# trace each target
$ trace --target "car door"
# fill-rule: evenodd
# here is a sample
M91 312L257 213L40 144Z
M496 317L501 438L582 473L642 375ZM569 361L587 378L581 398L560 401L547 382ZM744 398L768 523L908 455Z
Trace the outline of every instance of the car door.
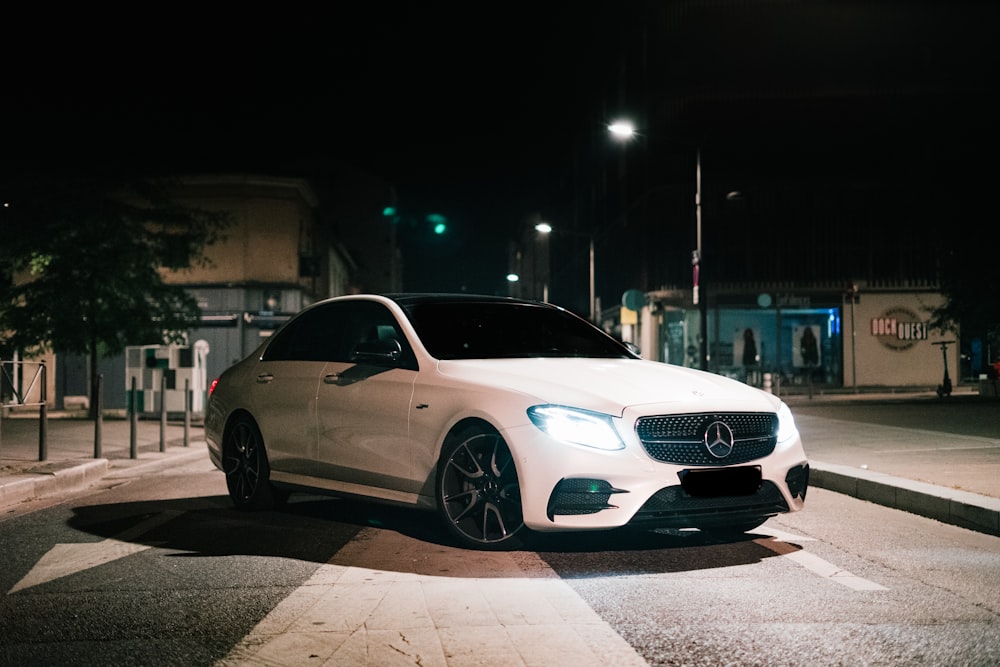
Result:
M416 362L411 349L392 314L383 304L369 301L349 301L338 304L338 319L346 339L346 347L340 349L341 357L326 364L318 388L317 413L317 457L322 475L342 481L341 490L392 498L395 492L414 493L419 489L420 481L413 480L408 425L414 382L417 375ZM393 349L392 353L364 353L365 348L370 351Z
M264 352L256 370L256 404L255 415L267 449L272 471L311 475L316 455L316 409L317 391L324 370L329 360L336 357L338 331L335 325L335 315L328 305L320 305L301 313L279 330Z

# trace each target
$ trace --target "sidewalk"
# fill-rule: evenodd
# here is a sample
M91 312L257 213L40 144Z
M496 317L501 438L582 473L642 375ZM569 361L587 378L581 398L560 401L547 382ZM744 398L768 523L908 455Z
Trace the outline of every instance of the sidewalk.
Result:
M977 437L838 420L835 432L829 428L829 420L806 414L814 405L885 400L919 400L926 397L919 393L860 394L838 393L782 396L791 407L804 440L811 467L810 485L988 534L1000 536L1000 483L997 474L1000 462L1000 440L997 436ZM45 461L40 461L38 412L0 417L0 510L27 499L86 488L114 469L152 470L208 458L201 425L191 424L186 445L182 422L168 421L162 436L160 419L141 419L136 422L135 454L133 458L131 421L120 418L105 418L102 423L100 456L95 456L95 423L91 420L52 413L47 420Z
M810 485L991 535L1000 536L1000 432L993 424L1000 424L1000 403L993 399L983 400L965 387L965 392L953 392L953 400L977 402L990 417L989 425L979 433L965 435L928 428L926 422L937 415L935 408L948 409L948 398L942 403L933 391L910 394L888 393L862 395L843 393L820 396L785 396L802 435L811 466ZM906 404L917 413L930 413L925 420L915 419L906 427L840 419L832 408L838 405L864 409L881 402Z
M35 411L0 415L0 510L28 499L81 490L96 482L113 470L151 471L200 459L209 460L201 426L193 424L188 428L185 445L185 428L182 421L168 421L161 437L160 419L140 419L136 421L134 458L133 453L131 422L126 418L104 417L101 426L100 451L95 451L96 433L95 422L72 413L49 413L46 422L44 452L41 445L39 413Z

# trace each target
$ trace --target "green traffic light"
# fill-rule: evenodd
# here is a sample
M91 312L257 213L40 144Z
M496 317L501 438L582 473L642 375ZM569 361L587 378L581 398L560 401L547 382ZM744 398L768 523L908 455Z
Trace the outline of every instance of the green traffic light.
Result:
M426 220L433 225L433 232L438 235L441 235L445 233L447 229L447 219L442 215L434 213L426 216Z
M395 215L396 211L395 207L388 206L383 209L382 215L386 217L390 217Z

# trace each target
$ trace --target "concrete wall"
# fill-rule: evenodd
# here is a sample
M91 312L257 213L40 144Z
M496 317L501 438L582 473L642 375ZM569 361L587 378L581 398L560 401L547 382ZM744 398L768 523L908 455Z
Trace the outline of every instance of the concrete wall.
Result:
M935 292L866 292L862 291L857 297L852 309L849 299L844 306L843 320L844 358L844 386L853 386L856 378L857 386L935 386L941 383L944 375L944 363L941 346L934 344L943 341L958 341L957 336L929 330L930 309L941 304L944 298ZM952 382L957 382L959 370L959 344L947 344L948 366ZM855 320L852 325L852 312Z

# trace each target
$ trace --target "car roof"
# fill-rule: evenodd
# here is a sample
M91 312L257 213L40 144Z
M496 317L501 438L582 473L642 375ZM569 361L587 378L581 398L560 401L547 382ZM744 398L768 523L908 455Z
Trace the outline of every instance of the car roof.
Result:
M391 300L404 307L424 303L508 303L539 306L557 307L550 304L504 296L461 293L390 293L380 295Z

